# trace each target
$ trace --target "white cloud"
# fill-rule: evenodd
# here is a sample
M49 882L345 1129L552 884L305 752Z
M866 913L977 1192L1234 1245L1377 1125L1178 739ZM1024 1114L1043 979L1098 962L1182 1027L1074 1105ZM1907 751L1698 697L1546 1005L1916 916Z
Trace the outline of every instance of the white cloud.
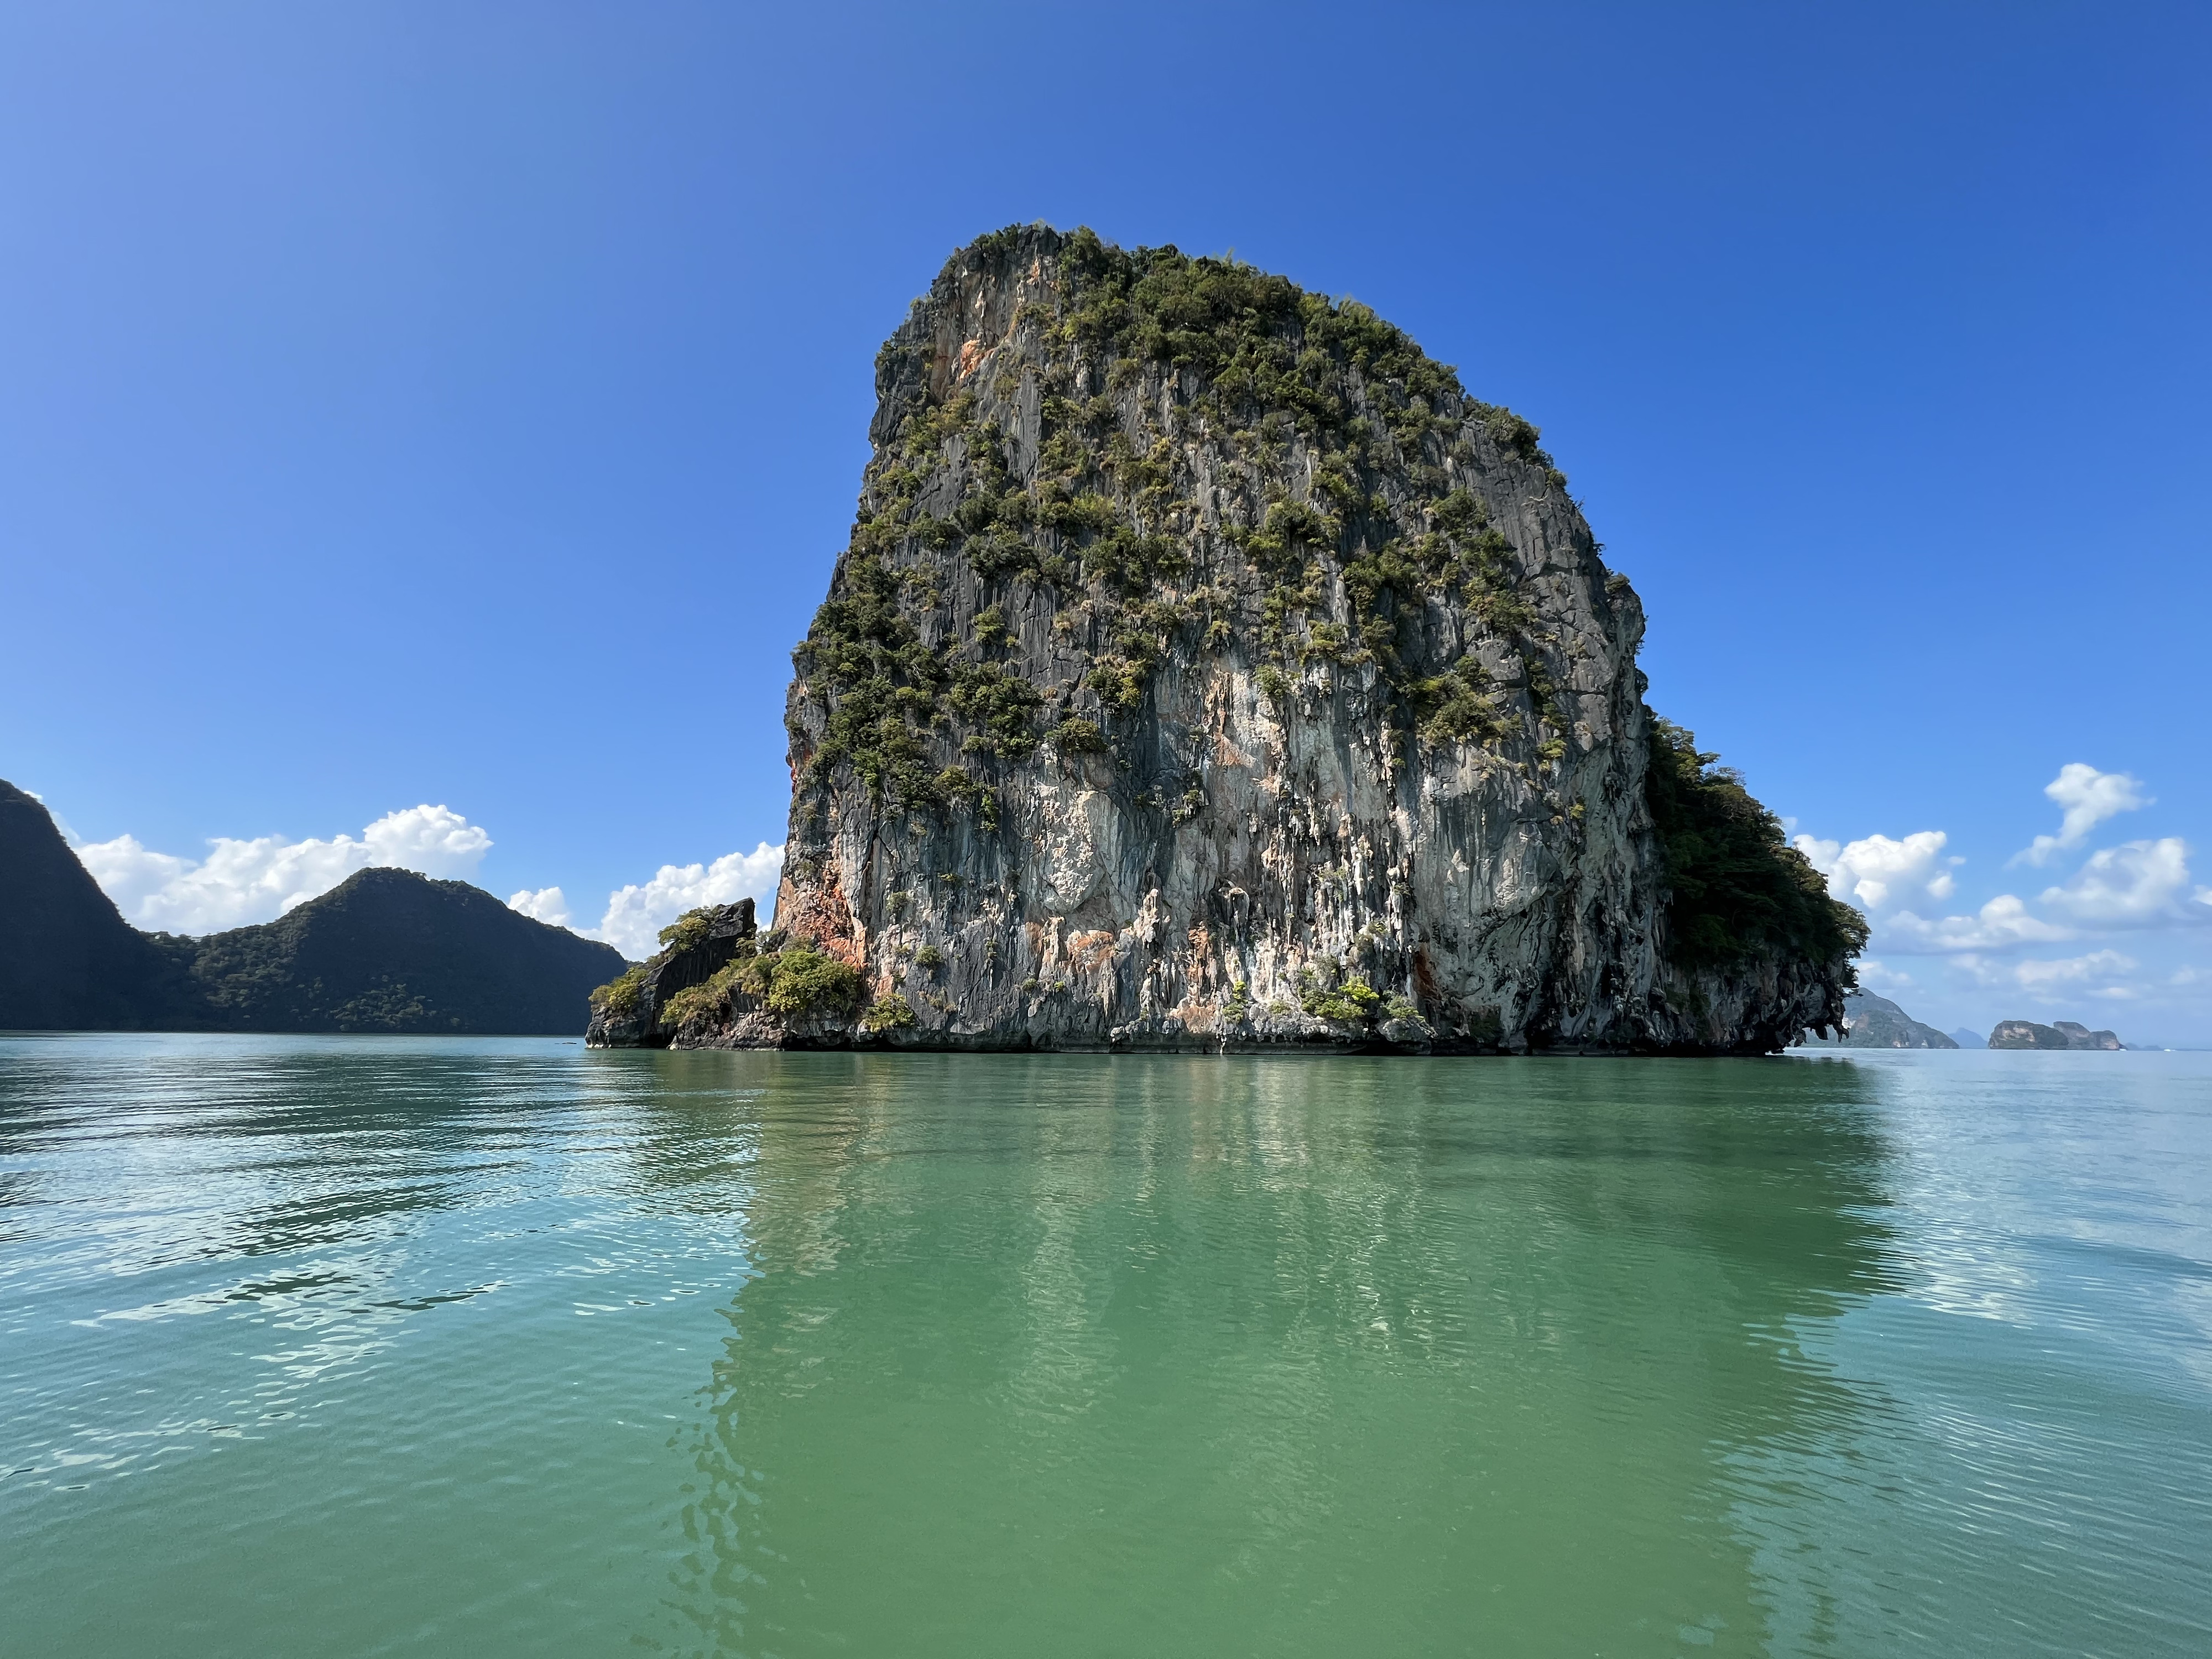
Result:
M471 875L493 844L487 832L442 805L421 805L389 814L366 828L362 837L370 854L367 861L373 866L406 868L445 879Z
M1793 843L1827 879L1832 895L1870 912L1923 897L1941 902L1951 897L1956 884L1942 855L1948 839L1944 831L1922 830L1897 840L1879 834L1844 844L1799 834Z
M2191 897L2186 844L2178 836L2140 841L2095 852L2068 883L2045 890L2040 902L2086 927L2130 928L2212 920L2212 890L2199 890Z
M747 896L761 901L772 896L781 872L784 847L763 842L752 854L728 853L709 865L665 866L646 884L627 885L611 894L606 913L597 928L579 930L615 945L627 958L643 959L658 950L658 931L688 910L707 904L729 903Z
M76 848L84 866L132 923L149 929L200 934L270 920L330 890L356 871L373 866L407 868L437 877L468 877L494 843L485 831L445 806L424 805L390 813L365 829L360 839L347 836L294 842L275 836L246 840L215 837L205 859L198 861L150 850L129 835Z
M2023 961L2013 965L2011 977L2022 989L2043 1002L2053 1002L2067 995L2087 994L2121 1000L2132 1000L2135 989L2122 981L2138 967L2134 959L2106 948L2075 958Z
M202 860L152 850L130 835L75 847L79 859L128 920L144 928L199 934L270 920L333 888L358 869L372 866L403 867L435 877L472 877L493 843L488 833L444 805L422 805L387 814L355 836L293 842L275 835L249 840L216 837ZM762 842L752 853L730 853L709 863L662 866L649 881L615 890L599 926L574 930L614 945L629 957L643 958L658 948L658 930L690 908L746 897L770 901L781 872L784 848ZM507 900L511 908L552 926L574 927L569 903L561 886L518 890Z
M76 845L75 849L82 863L126 918L136 918L149 897L165 890L197 867L193 860L150 850L127 833L109 842Z
M2022 996L2044 1007L2060 1012L2087 999L2123 1002L2164 1002L2172 980L2157 967L2144 968L2136 958L2108 947L2068 958L2033 958L2001 962L1969 955L1957 957L1953 964L1976 984Z
M1930 921L1907 910L1883 919L1879 928L1884 944L1910 953L1947 953L1986 951L2035 943L2063 941L2074 936L2071 929L2049 923L2030 914L2022 900L2014 895L2001 895L1984 904L1974 917L1955 915Z
M1876 958L1862 958L1857 964L1857 975L1862 985L1869 990L1877 993L1909 990L1915 988L1915 981L1910 974L1890 968Z
M570 924L570 916L562 888L556 885L537 890L521 890L511 896L507 902L509 908L548 925L565 927Z
M2083 763L2066 763L2044 793L2064 810L2058 836L2039 836L2010 862L2043 866L2058 852L2081 847L2095 825L2124 811L2136 810L2153 803L2138 780L2124 773L2105 773Z

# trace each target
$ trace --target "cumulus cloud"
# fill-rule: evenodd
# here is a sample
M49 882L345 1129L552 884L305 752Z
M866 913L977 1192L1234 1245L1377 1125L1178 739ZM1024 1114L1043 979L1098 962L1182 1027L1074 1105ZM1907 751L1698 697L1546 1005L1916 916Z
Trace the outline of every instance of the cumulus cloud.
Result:
M2030 913L2023 901L2014 895L2001 895L1984 904L1974 916L1954 915L1929 921L1907 910L1883 919L1879 928L1884 945L1907 951L1936 954L1979 951L2073 939L2074 930L2044 921Z
M2133 1000L2136 990L2124 981L2138 966L2134 959L2108 948L2073 958L2022 961L2013 965L2010 978L2023 990L2040 1001L2053 1002L2066 997L2085 994L2112 1000Z
M369 852L368 865L405 868L442 878L456 878L472 874L493 844L489 834L445 806L423 805L389 814L366 828L362 839Z
M570 915L562 889L556 885L537 890L520 890L507 900L509 908L548 925L566 927L570 924Z
M2069 1017L2065 1012L2088 1000L2126 1003L2145 1007L2172 1006L2175 977L2154 964L2147 966L2132 957L2108 947L2068 957L1999 960L1970 955L1957 957L1951 964L1967 982L2002 993L2008 1000L2017 997L2049 1012L2045 1017ZM2005 1018L2020 1017L2017 1006Z
M1905 954L1953 954L2004 951L2076 939L2085 933L2212 922L2212 888L2191 887L2185 843L2177 837L2136 842L2093 853L2071 878L2039 894L2037 911L2018 895L1999 894L1972 915L1942 915L1932 907L1951 898L1956 888L1944 831L1921 830L1898 839L1878 834L1846 843L1800 833L1792 842L1826 878L1833 896L1860 907L1873 920L1875 948ZM2138 780L2075 763L2066 766L2045 793L2067 809L2060 836L2042 837L2015 861L2044 862L2062 848L2075 847L2105 818L2150 804Z
M2069 882L2046 890L2040 896L2042 903L2087 927L2132 928L2212 920L2212 890L2199 889L2191 896L2185 843L2178 836L2131 842L2095 852Z
M1951 897L1956 885L1942 852L1948 838L1942 831L1922 830L1897 840L1879 834L1844 844L1801 834L1792 842L1828 881L1832 894L1871 913L1893 904L1923 899L1942 902Z
M334 887L356 871L374 866L406 868L441 878L471 876L493 843L486 831L443 805L422 805L388 814L366 828L361 836L292 842L273 836L246 840L215 837L205 859L195 860L149 849L130 835L76 848L88 871L132 923L148 929L198 934L268 921Z
M2067 763L2043 793L2064 810L2058 836L2039 835L2010 862L2043 866L2058 853L2081 847L2096 824L2123 812L2152 805L2152 799L2142 793L2142 781L2125 773L2105 773L2083 763Z
M198 867L194 860L152 851L127 833L106 842L75 844L75 850L87 870L126 918L138 919L147 899L167 890Z
M751 854L730 853L708 865L663 866L647 884L627 885L611 894L605 915L597 927L578 930L613 945L628 958L642 960L658 949L658 931L684 913L702 905L727 903L747 896L761 901L772 896L781 871L784 848L763 842Z

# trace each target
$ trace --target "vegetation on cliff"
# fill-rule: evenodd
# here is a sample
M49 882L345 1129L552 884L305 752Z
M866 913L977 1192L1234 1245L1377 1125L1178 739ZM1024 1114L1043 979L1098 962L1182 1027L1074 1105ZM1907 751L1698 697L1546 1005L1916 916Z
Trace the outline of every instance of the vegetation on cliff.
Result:
M589 994L592 1018L586 1038L594 1042L663 1046L685 1030L724 1030L750 1014L764 1012L785 1023L854 1013L866 996L866 981L848 963L807 941L777 932L758 936L750 898L734 905L699 906L659 932L660 951ZM904 1005L895 999L870 1011L873 1029L895 1029Z
M1648 715L1649 763L1645 776L1646 799L1664 854L1668 953L1685 966L1727 966L1768 951L1825 961L1854 957L1866 944L1869 926L1858 910L1830 896L1825 880L1788 842L1781 822L1745 789L1739 772L1718 765L1719 756L1697 750L1694 734L1657 715Z
M1279 700L1316 674L1376 666L1402 744L1492 744L1521 734L1535 764L1556 759L1562 738L1552 668L1509 543L1477 495L1453 485L1445 462L1471 459L1463 434L1470 421L1559 489L1566 483L1528 421L1466 395L1455 373L1357 301L1328 299L1231 258L1189 258L1173 247L1118 250L1082 228L1060 242L1051 296L1024 312L1049 360L1037 385L1005 369L988 398L973 387L938 394L926 339L896 336L878 362L890 437L870 467L861 508L836 585L793 657L811 690L827 703L827 732L808 761L816 775L847 764L875 798L909 808L969 806L994 825L1004 763L1025 761L1045 732L1050 695L1010 663L1003 606L988 607L957 645L926 643L928 617L945 596L911 561L922 550L963 562L989 589L1042 588L1098 646L1083 683L1109 721L1141 709L1152 677L1170 657L1251 646L1266 692ZM1472 659L1430 674L1405 659L1400 621L1431 595L1464 604L1516 646L1516 684L1499 686ZM1194 582L1197 540L1207 534L1196 478L1176 440L1194 430L1248 471L1257 497L1244 519L1212 526L1260 579L1251 585ZM1035 393L1042 439L1025 477L1006 409ZM1124 395L1147 376L1189 390L1170 420ZM1071 749L1108 748L1111 727L1063 716L1049 734ZM981 239L962 256L971 262L1015 258L1024 231L1012 228ZM948 465L961 477L957 501L930 499Z

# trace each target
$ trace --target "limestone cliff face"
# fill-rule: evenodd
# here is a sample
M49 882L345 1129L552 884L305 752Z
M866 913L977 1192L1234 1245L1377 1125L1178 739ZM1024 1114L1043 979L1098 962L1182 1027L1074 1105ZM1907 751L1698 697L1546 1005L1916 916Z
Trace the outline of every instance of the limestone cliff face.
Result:
M1243 266L1029 228L994 234L955 256L883 350L858 523L796 664L787 712L793 797L774 933L761 948L806 941L860 975L848 1014L765 1024L755 1010L691 1023L684 1042L1202 1048L1316 1045L1440 1050L1767 1051L1840 1019L1850 942L1762 808L1750 830L1800 926L1734 918L1695 950L1682 949L1680 886L1646 782L1654 740L1635 662L1644 617L1525 421L1466 396L1454 374L1377 317Z

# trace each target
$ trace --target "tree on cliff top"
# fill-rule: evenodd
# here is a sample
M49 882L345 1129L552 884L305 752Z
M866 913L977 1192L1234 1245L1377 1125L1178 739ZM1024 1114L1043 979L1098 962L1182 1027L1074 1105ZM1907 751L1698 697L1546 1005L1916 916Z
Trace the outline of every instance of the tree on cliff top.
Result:
M1646 798L1662 848L1669 896L1666 913L1669 957L1686 967L1724 967L1769 950L1825 961L1855 956L1866 944L1869 926L1857 910L1832 897L1820 874L1787 842L1781 822L1745 789L1739 772L1718 765L1718 754L1698 751L1693 733L1658 715L1650 714Z

